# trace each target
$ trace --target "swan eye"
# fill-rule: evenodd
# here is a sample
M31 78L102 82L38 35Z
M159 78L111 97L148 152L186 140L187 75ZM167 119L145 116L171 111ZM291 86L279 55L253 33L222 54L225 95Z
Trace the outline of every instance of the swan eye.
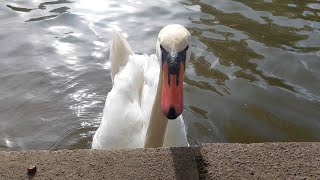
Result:
M164 49L162 45L160 45L161 53L162 65L166 60L167 58L170 54Z
M186 53L189 47L189 44L187 47L178 53L178 57L181 57L185 58L186 57Z
M162 45L160 45L160 48L162 52L163 58L167 56L169 54L166 50L165 47L164 49Z
M189 46L188 44L187 47L182 51L184 52L188 50Z
M160 45L160 48L163 52L164 49L162 45Z

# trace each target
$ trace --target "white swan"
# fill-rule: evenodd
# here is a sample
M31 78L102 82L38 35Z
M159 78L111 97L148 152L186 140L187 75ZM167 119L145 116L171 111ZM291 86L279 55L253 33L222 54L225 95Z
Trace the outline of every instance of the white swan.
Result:
M165 27L159 32L156 48L156 55L138 55L134 54L125 38L117 31L114 35L110 53L111 69L111 76L113 83L112 89L108 94L105 104L102 121L94 136L92 144L92 149L115 148L131 148L173 146L188 146L184 122L181 114L183 110L183 79L185 67L190 58L191 51L189 47L189 40L190 34L186 28L181 25L173 24ZM168 119L176 119L168 121Z

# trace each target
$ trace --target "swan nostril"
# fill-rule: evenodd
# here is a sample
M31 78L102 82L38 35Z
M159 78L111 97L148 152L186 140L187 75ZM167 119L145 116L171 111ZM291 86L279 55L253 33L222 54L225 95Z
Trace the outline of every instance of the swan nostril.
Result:
M169 62L168 65L168 73L174 75L178 75L179 74L180 66L177 62Z
M178 64L175 62L172 62L168 63L168 70L170 74L178 74L179 68Z
M174 108L172 107L171 106L167 115L167 118L170 119L176 119L178 117Z

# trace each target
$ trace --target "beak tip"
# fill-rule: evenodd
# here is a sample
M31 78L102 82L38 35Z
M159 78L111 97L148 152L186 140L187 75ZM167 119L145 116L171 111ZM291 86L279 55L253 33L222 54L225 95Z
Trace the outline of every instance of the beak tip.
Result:
M165 113L164 113L169 120L172 120L177 118L181 113L177 113L175 109L176 108L170 107L169 111Z

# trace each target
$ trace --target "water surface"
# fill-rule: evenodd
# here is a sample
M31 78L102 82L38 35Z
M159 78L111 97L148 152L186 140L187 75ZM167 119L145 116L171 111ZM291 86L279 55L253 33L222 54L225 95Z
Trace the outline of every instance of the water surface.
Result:
M66 0L46 1L32 0L28 1L4 0L0 5L0 150L84 148L89 148L94 133L100 122L105 99L112 86L110 80L108 59L112 28L119 30L126 36L133 49L138 53L154 54L157 34L162 27L168 24L177 23L185 25L192 34L192 58L186 72L185 83L185 109L183 113L190 143L192 144L212 142L240 142L244 143L278 141L320 141L320 10L319 1L271 0L258 1L242 0L233 1L227 0L203 0L197 1L187 0L176 2L167 0L153 1L125 0L121 1L111 0L86 0L70 1Z

